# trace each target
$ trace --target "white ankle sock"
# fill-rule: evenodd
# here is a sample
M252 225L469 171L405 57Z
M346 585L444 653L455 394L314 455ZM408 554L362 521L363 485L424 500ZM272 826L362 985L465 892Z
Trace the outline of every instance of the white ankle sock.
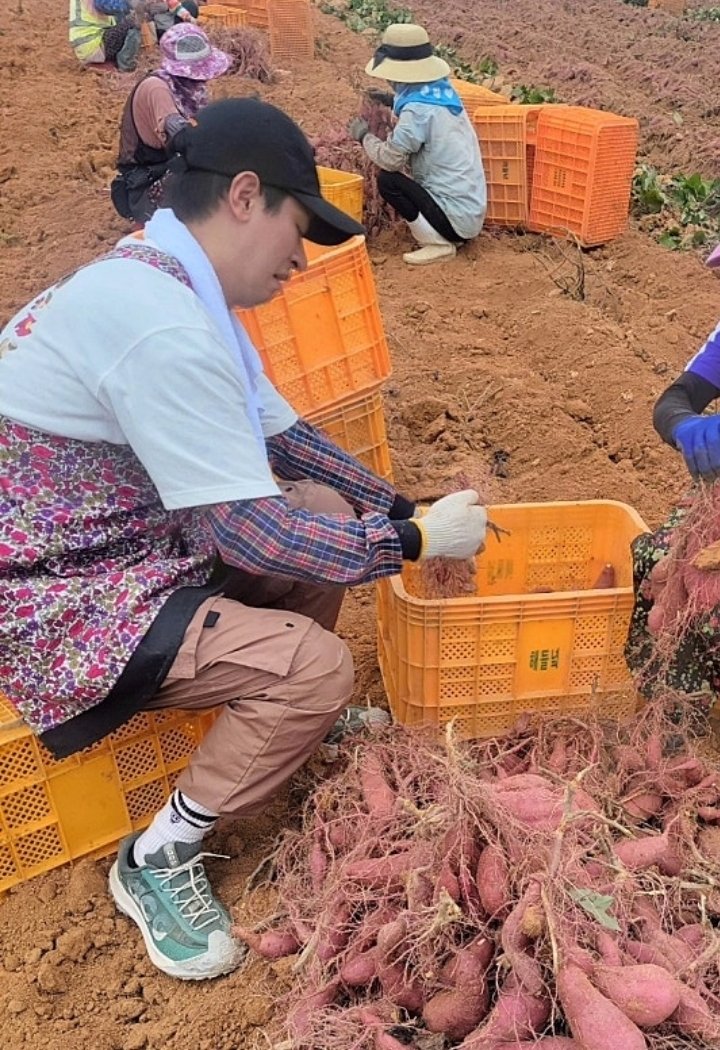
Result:
M199 842L214 825L219 816L176 789L163 807L156 815L151 824L136 841L133 848L133 857L137 865L143 864L147 856L161 849L164 845L177 842L192 843Z

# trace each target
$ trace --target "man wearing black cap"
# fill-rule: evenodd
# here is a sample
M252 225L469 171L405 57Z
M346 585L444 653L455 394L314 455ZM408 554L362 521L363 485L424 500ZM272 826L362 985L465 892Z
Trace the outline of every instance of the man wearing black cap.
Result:
M312 752L344 711L353 691L352 662L347 648L332 632L346 586L397 573L405 558L472 556L484 543L486 516L475 491L459 493L433 504L421 519L413 519L415 506L300 418L272 386L232 308L256 306L273 296L294 271L306 268L303 238L333 246L363 230L321 197L311 148L299 128L282 112L257 100L229 100L209 106L178 137L169 208L156 212L140 240L127 237L115 250L46 291L18 313L0 335L0 443L4 464L0 498L0 606L14 610L0 621L0 686L50 750L60 758L91 745L141 711L169 707L220 712L148 829L123 841L109 880L117 905L138 924L151 959L162 971L185 980L213 977L236 968L244 953L231 934L228 914L212 893L203 866L202 839L221 814L254 815Z

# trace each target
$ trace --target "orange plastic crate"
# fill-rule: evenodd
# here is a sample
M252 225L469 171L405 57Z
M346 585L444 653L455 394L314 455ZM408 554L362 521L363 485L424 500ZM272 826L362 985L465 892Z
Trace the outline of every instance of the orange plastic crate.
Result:
M361 175L327 167L317 166L321 191L324 198L349 215L358 222L362 223L364 196L364 181Z
M364 238L359 236L336 248L324 248L306 243L309 264L307 270L292 277L278 296L269 303L252 310L238 310L237 314L261 355L268 377L298 412L304 415L326 409L359 393L368 391L391 374L390 359L377 299L375 284Z
M399 723L442 725L455 719L460 735L477 738L507 731L522 713L545 713L559 716L594 711L609 717L623 718L636 709L635 691L623 655L633 601L631 541L648 528L632 508L614 501L501 505L489 509L491 520L510 531L499 543L490 535L486 551L477 560L477 593L473 596L437 601L422 598L420 568L409 564L401 575L380 581L378 588L379 662L393 715ZM611 562L616 570L616 588L590 590L606 563Z
M243 28L247 23L245 9L228 4L207 4L201 7L198 20L200 24L221 25L230 28Z
M575 236L582 245L588 247L605 243L621 234L627 226L633 173L635 168L638 139L638 120L583 107L549 106L543 108L538 119L536 148L530 207L529 228L534 231Z
M662 10L668 13L681 17L684 13L687 5L686 0L649 0L648 5L649 8Z
M269 25L268 6L268 0L224 0L224 5L233 8L237 7L241 8L245 11L246 19L245 25L252 27L267 30Z
M471 118L474 110L477 106L499 104L505 105L509 102L507 97L484 87L458 78L450 78L450 83L460 97L465 108Z
M111 852L122 837L149 824L156 811L165 803L178 775L215 718L215 711L197 715L175 710L139 715L95 746L69 758L57 762L18 717L6 698L0 694L0 891L87 854L100 855Z
M311 414L307 418L343 449L356 457L378 476L387 480L392 480L392 468L386 430L381 389L379 386L369 393L358 396L322 412Z
M277 65L291 68L301 63L312 61L314 57L315 43L315 34L311 8L309 0L268 0L268 13L271 56Z
M530 106L506 103L502 105L480 106L473 109L472 120L480 142L487 184L488 208L485 221L489 225L512 227L524 226L528 221L531 182L528 167L528 152L535 140L538 118L543 106Z

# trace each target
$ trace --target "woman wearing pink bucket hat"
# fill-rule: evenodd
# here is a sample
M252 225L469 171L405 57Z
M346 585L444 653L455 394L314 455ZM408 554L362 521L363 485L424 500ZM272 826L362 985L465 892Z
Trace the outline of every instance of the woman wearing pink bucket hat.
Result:
M185 125L191 122L209 101L207 82L224 74L232 63L229 55L212 46L203 30L194 24L183 23L172 27L163 34L159 44L162 57L162 65L139 81L126 102L121 120L118 173L111 186L111 197L118 214L137 223L145 223L160 204L163 183L172 154L172 139Z

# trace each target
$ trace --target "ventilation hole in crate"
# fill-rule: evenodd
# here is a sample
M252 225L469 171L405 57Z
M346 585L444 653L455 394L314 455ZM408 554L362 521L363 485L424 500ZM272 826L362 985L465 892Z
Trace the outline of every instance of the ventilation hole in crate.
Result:
M600 615L589 617L579 617L576 623L574 647L576 651L588 650L588 649L605 651L607 647L606 636L607 620L605 616Z
M127 792L125 798L128 812L130 819L133 824L155 814L165 803L168 793L163 779L152 782L133 789Z
M0 785L10 784L18 780L35 775L39 772L38 765L32 739L15 740L10 744L0 748Z
M35 831L28 835L18 838L14 843L16 854L21 865L25 869L30 869L39 865L53 866L51 862L53 858L64 857L65 853L57 825L52 825Z
M440 651L440 659L441 663L457 663L465 665L474 664L476 657L476 646L474 641L463 642L463 640L447 638L441 642Z
M501 695L511 696L513 689L513 676L503 677L499 675L495 675L486 679L478 679L475 686L475 689L478 696L496 696Z
M4 880L14 878L17 872L15 861L11 849L3 842L0 846L0 886Z
M45 788L43 784L34 784L3 798L0 802L0 811L8 828L15 828L45 819L53 814L53 810Z
M130 745L117 751L115 757L119 776L122 783L128 783L137 778L158 771L158 758L153 738L146 738L135 741Z
M172 765L179 761L188 757L195 749L197 745L197 739L191 724L186 724L164 732L160 736L160 746L163 759L166 765Z
M146 732L151 728L150 716L144 712L140 712L135 715L126 723L113 732L110 736L110 740L111 744L119 743Z
M460 682L456 681L452 682L442 683L439 690L439 703L451 702L455 699L472 698L476 693L476 687L474 681Z

